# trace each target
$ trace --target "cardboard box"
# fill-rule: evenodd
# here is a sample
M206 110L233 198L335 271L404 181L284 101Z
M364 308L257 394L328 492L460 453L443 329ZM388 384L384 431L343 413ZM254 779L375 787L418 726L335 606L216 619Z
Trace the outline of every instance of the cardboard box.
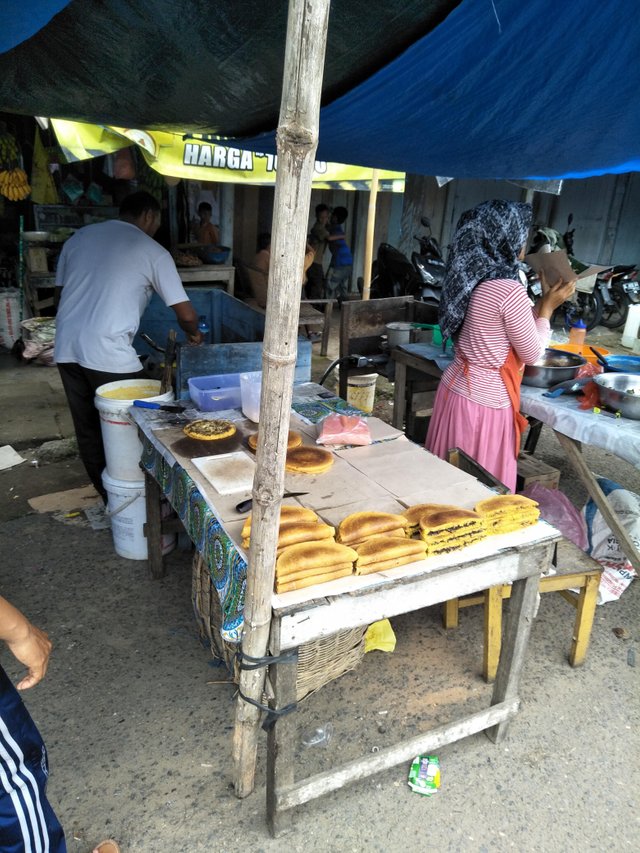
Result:
M541 460L527 454L520 454L517 465L517 492L521 491L529 485L536 482L547 488L556 489L559 487L560 471L545 463Z
M566 251L562 250L546 252L542 251L527 255L524 260L537 274L544 273L546 279L550 284L556 282L559 278L566 282L577 277L576 290L589 293L593 291L598 273L610 267L580 264L583 269L579 272L574 271L570 263Z

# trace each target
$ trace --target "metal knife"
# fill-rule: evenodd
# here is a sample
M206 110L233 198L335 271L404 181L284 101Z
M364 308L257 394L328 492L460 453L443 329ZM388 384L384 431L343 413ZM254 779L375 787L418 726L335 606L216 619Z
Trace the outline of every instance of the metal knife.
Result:
M542 396L554 398L564 393L571 393L577 391L589 382L593 380L593 376L570 380L567 380L550 387Z
M186 409L185 405L175 404L174 405L168 404L162 404L145 400L133 400L133 406L143 408L178 413L182 413Z
M238 513L243 513L247 512L251 509L252 505L252 497L237 504L235 508ZM305 492L288 492L282 495L283 499L286 498L296 497L301 496L309 494Z

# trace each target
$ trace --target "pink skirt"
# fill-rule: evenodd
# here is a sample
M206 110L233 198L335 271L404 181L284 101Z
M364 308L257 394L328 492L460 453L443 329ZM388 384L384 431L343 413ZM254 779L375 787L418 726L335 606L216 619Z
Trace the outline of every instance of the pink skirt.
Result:
M472 401L448 389L441 382L437 391L425 446L433 454L445 460L449 449L459 448L471 457L513 492L516 488L517 462L515 455L515 433L512 408L491 408Z

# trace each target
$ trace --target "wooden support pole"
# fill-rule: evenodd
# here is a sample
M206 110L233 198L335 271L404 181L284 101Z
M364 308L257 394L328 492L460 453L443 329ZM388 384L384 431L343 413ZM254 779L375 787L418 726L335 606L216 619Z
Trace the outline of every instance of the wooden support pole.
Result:
M373 258L373 246L375 227L379 169L372 169L371 185L369 199L367 226L366 233L363 287L362 299L367 301L370 297L371 271Z
M289 0L282 99L277 138L278 164L275 194L263 355L263 374L256 472L253 487L252 530L244 613L242 652L255 658L265 657L268 647L280 505L284 487L284 471L297 347L300 295L312 177L318 138L319 113L330 0ZM260 710L238 695L233 750L235 794L244 798L253 791ZM239 693L257 702L261 702L266 668L241 671Z

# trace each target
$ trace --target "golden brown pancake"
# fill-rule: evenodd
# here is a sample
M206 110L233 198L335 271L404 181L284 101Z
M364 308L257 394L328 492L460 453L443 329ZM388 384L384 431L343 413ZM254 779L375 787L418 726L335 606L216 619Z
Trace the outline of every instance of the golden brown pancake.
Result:
M319 584L325 583L342 577L346 577L352 574L353 568L340 568L320 574L298 579L298 580L280 582L277 578L276 581L276 593L281 593L300 589Z
M418 531L420 519L423 514L437 510L446 510L444 509L458 510L457 506L429 503L424 503L411 506L404 510L402 514L406 520L405 527Z
M302 445L287 452L285 467L287 471L292 473L313 475L323 473L332 466L334 457L332 453L319 447Z
M298 447L302 444L302 436L297 431L289 431L287 447L288 450ZM257 432L248 436L247 442L249 449L255 452L257 447L258 434Z
M358 555L356 562L356 568L364 566L368 564L381 562L403 557L410 557L411 561L415 560L424 559L426 552L426 546L424 541L402 537L381 535L368 540L354 547Z
M314 511L305 507L281 504L279 525L282 527L286 524L299 521L318 521L318 516ZM250 536L252 514L249 514L244 523L241 534L244 539Z
M276 576L282 576L298 573L305 570L314 568L321 572L325 572L337 565L353 564L357 558L357 554L353 549L332 540L328 540L304 542L287 547L278 558L276 564Z
M360 543L375 535L403 529L406 522L404 516L395 514L376 511L361 511L349 515L342 520L338 526L337 541L346 544Z
M434 505L434 508L423 513L420 518L419 523L421 533L427 533L464 527L483 527L483 522L482 517L476 512L447 505Z
M497 495L479 502L475 506L475 511L482 515L493 515L499 513L511 513L516 511L537 509L538 503L522 495Z

